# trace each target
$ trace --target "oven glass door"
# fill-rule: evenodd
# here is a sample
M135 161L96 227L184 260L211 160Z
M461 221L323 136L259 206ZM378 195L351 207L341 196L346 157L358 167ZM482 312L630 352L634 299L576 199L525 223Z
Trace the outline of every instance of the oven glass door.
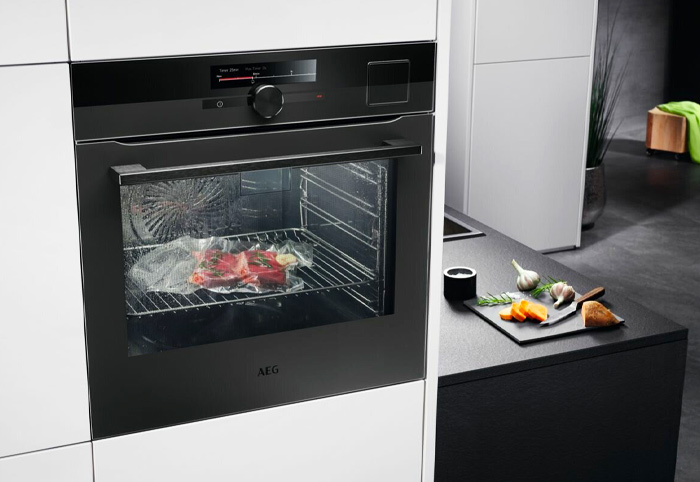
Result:
M393 275L396 201L394 187L396 159L381 159L369 161L251 171L212 177L192 178L125 185L120 189L124 254L124 269L128 356L134 356L217 342L393 314L394 290Z
M432 151L432 115L422 115L369 125L150 142L103 142L78 145L78 171L90 382L94 438L103 437L422 378L424 374L429 216Z

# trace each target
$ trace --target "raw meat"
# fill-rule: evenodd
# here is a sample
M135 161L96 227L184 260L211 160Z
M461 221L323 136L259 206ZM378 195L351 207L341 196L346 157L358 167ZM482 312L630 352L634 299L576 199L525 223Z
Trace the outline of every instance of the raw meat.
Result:
M245 284L254 286L269 285L284 285L287 279L286 272L287 263L282 264L276 260L278 254L270 251L256 250L244 251L236 255L218 250L206 250L205 252L192 252L198 264L189 281L204 288L214 288L235 286L239 284Z
M283 285L286 281L286 276L285 265L280 264L276 259L277 254L269 251L255 250L242 252L247 257L247 262L250 272L250 276L244 282L255 285Z
M192 252L198 264L196 268L188 280L192 283L207 288L212 288L235 285L250 275L247 258L243 253L235 254L228 253L218 250L207 250L203 252Z

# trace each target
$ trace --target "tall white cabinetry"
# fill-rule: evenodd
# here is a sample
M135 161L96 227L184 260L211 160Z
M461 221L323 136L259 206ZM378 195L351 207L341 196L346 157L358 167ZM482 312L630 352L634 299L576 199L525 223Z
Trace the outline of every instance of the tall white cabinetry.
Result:
M0 244L6 276L0 277L0 295L3 301L3 315L0 319L0 456L4 456L86 441L90 439L80 260L69 75L67 64L0 67L0 170L0 211L2 215L2 234Z
M0 5L0 65L26 64L56 62L64 62L68 60L68 48L66 28L66 8L64 0L1 0Z
M68 11L71 57L74 61L201 54L402 42L435 39L437 0L363 0L326 2L317 0L268 0L264 2L241 2L222 0L202 0L191 2L164 0L124 0L116 1L68 0Z
M88 441L90 437L81 276L69 74L68 64L0 67L0 223L2 230L0 241L5 276L0 277L0 296L3 308L0 326L0 457Z
M95 482L149 482L155 480L178 482L201 480L316 482L384 482L388 481L421 482L424 381L410 383L307 402L102 440L94 441Z
M90 442L4 458L0 458L0 481L7 482L93 482L92 453Z
M537 250L547 251L574 247L580 245L580 226L586 151L591 72L597 4L596 0L472 0L458 4L453 14L450 122L448 131L447 204Z
M270 0L261 6L221 0L190 2L120 0L28 0L0 2L0 87L0 248L4 253L5 276L0 278L0 298L4 309L0 324L0 480L18 482L41 480L81 482L93 481L93 447L95 480L181 480L239 478L247 480L432 481L439 320L435 309L440 292L439 271L432 275L426 380L91 442L88 399L69 69L67 61L122 59L435 40L438 17L438 0L398 0L339 2ZM444 177L444 116L447 90L438 76L434 217L441 218ZM440 39L438 73L446 79L449 38ZM442 23L449 22L449 0L441 0ZM438 246L442 236L436 223L431 244ZM440 250L432 252L432 267L439 267Z

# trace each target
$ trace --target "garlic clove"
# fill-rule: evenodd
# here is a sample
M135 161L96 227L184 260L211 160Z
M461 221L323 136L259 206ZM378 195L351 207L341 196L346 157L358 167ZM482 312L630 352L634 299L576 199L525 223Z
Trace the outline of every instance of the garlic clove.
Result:
M563 303L569 302L574 300L575 294L575 290L565 282L558 282L551 287L549 291L551 297L555 300L554 307L557 308Z
M524 291L529 291L537 287L540 282L540 278L539 274L534 271L530 270L525 270L513 259L511 263L518 273L516 284L519 290Z

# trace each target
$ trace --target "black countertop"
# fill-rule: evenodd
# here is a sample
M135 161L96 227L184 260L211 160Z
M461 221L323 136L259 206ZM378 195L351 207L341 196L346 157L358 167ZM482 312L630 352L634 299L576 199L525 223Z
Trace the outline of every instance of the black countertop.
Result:
M687 329L618 294L614 286L606 286L605 305L626 320L625 325L608 330L585 332L561 338L541 341L523 346L517 344L458 302L442 299L439 368L439 387L547 366L674 341L687 339ZM482 294L488 291L497 293L508 287L514 292L517 274L510 264L511 259L515 259L525 268L566 280L580 292L586 292L600 284L470 218L446 207L447 212L484 232L487 236L444 242L443 269L453 266L468 266L477 270L477 293Z

